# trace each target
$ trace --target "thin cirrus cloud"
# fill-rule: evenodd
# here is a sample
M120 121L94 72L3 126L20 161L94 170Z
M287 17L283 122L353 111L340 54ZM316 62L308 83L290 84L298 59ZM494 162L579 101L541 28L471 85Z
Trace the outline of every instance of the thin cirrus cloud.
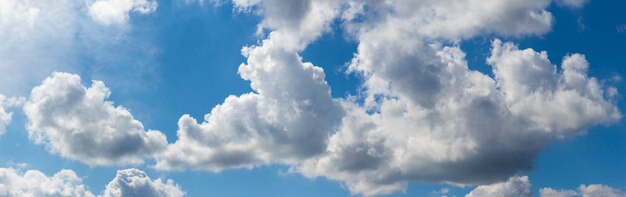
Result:
M568 7L574 9L579 9L583 7L589 1L587 0L555 0L556 4L563 7Z
M58 172L51 176L49 176L37 170L29 170L23 173L20 169L6 168L0 168L0 196L38 196L45 197L64 196L87 197L95 197L88 187L83 184L82 180L74 171L65 169ZM108 183L102 195L96 196L113 197L150 196L154 197L182 197L186 193L170 179L164 182L159 178L153 180L143 171L136 169L126 169L124 170L118 170L115 178Z

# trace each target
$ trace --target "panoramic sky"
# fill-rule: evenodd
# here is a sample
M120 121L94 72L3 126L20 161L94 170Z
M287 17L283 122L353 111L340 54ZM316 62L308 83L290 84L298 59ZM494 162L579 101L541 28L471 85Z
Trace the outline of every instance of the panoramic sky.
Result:
M530 196L553 197L573 196L596 197L626 196L626 129L623 121L626 63L626 1L607 0L167 0L0 0L0 196L425 196Z

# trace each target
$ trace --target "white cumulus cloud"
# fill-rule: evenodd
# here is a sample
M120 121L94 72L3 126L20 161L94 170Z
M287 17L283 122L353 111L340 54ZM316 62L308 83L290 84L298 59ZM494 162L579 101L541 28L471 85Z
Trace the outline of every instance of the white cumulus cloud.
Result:
M145 196L150 197L183 197L185 194L178 185L174 184L173 180L169 179L164 183L160 178L153 180L143 171L136 169L126 169L124 170L118 170L114 179L108 183L104 192L104 197L141 197Z
M511 176L508 180L487 185L478 186L465 196L468 197L482 196L499 197L528 197L533 196L530 190L531 183L527 176ZM571 190L569 189L557 189L546 187L539 189L539 196L542 197L622 197L626 196L626 192L624 192L606 185L600 184L592 184L588 185L581 185L576 189Z
M96 197L83 182L83 181L74 171L65 169L58 172L51 176L48 176L40 171L36 170L29 170L23 173L19 169L9 168L0 168L0 196L14 197L26 196L49 197L71 196L76 197ZM126 169L124 170L118 170L114 179L110 181L103 192L103 195L96 195L107 197L133 197L137 196L162 197L181 197L186 194L170 178L164 183L160 178L152 179L143 171L136 169Z
M569 55L563 58L562 70L557 73L556 66L549 62L546 52L537 52L531 49L520 50L514 45L510 43L503 44L497 40L493 43L492 55L487 61L493 66L497 84L504 95L506 103L513 115L530 122L532 126L539 130L552 133L560 136L582 132L592 125L599 124L609 124L620 119L621 115L611 99L613 95L609 94L595 78L587 76L588 64L584 55L578 54Z
M487 197L485 196L494 197L531 197L532 193L530 190L530 182L527 176L519 177L520 176L515 176L510 178L505 182L501 182L488 185L483 185L477 187L465 196L468 197Z
M359 56L368 59L357 61L385 65L371 69L384 69L379 71L362 71L366 77L367 98L373 98L363 107L353 104L345 104L348 114L343 120L339 131L330 138L327 152L322 156L306 161L295 170L309 177L324 176L332 179L344 181L353 192L374 195L401 191L409 180L443 181L465 184L479 184L493 182L512 175L518 170L531 169L536 154L556 138L584 133L592 125L614 123L622 117L609 95L596 79L586 75L587 63L582 55L575 54L565 57L562 70L557 72L556 67L548 61L545 52L537 52L531 49L519 50L515 45L495 40L490 61L494 69L495 79L481 73L469 70L462 51L455 47L440 47L423 45L417 57L400 53L399 57L383 52L390 49L373 52L361 50ZM375 59L380 51L382 60Z
M326 153L306 161L292 169L309 177L321 176L344 182L352 192L367 195L378 195L402 191L410 180L472 184L492 183L507 178L519 170L530 169L536 154L556 138L584 133L591 125L616 123L622 116L614 105L613 96L595 78L587 76L588 64L583 55L575 54L565 57L560 72L547 58L547 53L528 49L520 50L512 43L493 42L492 55L486 60L493 68L495 78L469 68L463 51L457 46L445 46L448 42L488 33L512 36L543 34L551 28L552 16L545 9L551 1L516 2L508 1L405 2L397 3L374 1L360 6L368 8L359 10L359 3L349 4L356 7L351 16L342 16L352 20L344 23L359 41L358 51L349 67L350 71L364 77L364 105L344 101L343 105L347 112L338 131L330 137Z
M581 185L575 190L566 190L568 189L559 190L551 188L540 188L540 196L543 197L626 197L626 192L616 189L606 185L598 184L591 184L589 185Z
M88 197L95 197L82 182L81 178L77 176L75 172L71 170L62 170L50 177L39 171L35 170L29 170L22 174L18 169L9 168L0 168L0 196L16 197L21 196L33 196L50 197L65 196Z
M563 137L584 134L589 127L596 125L608 125L616 122L622 117L613 100L617 93L614 88L605 86L596 79L587 75L589 64L583 54L572 54L563 58L561 69L548 60L546 52L518 48L515 44L494 39L490 56L486 61L492 68L495 77L471 69L457 41L483 35L511 37L542 35L550 31L553 21L552 14L546 10L552 1L546 0L524 2L512 0L418 1L346 1L316 0L292 2L268 0L235 0L237 9L253 12L263 17L258 29L271 32L258 46L244 47L242 53L249 59L239 69L240 75L251 83L254 92L238 96L229 96L223 104L217 106L199 122L187 114L179 119L178 140L157 157L156 169L203 169L211 171L275 163L291 165L291 170L310 178L323 177L341 182L354 194L379 195L403 191L409 181L443 182L460 184L483 185L505 180L521 170L531 170L535 156L553 141ZM348 99L333 99L324 78L324 70L304 61L297 54L326 31L335 20L341 20L341 26L358 44L357 52L348 67L349 72L361 76L363 80L361 92Z
M310 12L304 18L302 24L311 25L317 23L316 32L307 32L307 36L302 37L298 34L294 34L291 29L284 31L272 32L269 37L259 46L246 47L242 51L248 59L247 64L242 64L239 68L239 73L243 79L250 81L253 92L238 96L231 96L205 116L201 123L188 115L181 117L178 123L178 140L163 153L157 156L156 169L203 169L211 171L220 171L226 168L239 168L272 163L294 163L325 151L327 138L339 124L343 111L338 102L331 98L330 89L324 78L324 70L307 62L302 62L302 58L297 53L301 43L307 43L311 35L319 35L326 24L333 17L327 17L326 12L332 9L331 5L339 5L335 3L324 4L314 5L316 12Z
M39 144L45 144L50 151L65 157L93 165L132 164L142 163L144 158L150 157L154 153L163 150L167 143L165 135L158 131L149 130L145 131L142 123L134 119L128 110L120 106L114 106L112 102L106 100L112 92L100 81L93 81L91 87L86 87L81 84L81 78L77 75L65 73L54 73L31 91L30 97L23 107L28 120L27 127L30 139Z

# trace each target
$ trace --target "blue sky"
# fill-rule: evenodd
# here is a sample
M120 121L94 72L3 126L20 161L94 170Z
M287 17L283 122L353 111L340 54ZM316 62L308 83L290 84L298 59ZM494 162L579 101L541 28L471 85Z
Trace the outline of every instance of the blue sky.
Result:
M389 5L366 1L339 1L332 3L311 0L304 8L278 1L161 1L143 0L130 3L119 12L99 18L94 5L115 2L123 5L125 0L65 1L56 4L37 1L27 3L9 0L0 6L12 7L14 11L1 9L0 38L7 41L0 48L0 95L23 101L0 106L13 114L0 138L0 168L23 174L28 170L38 170L50 176L65 168L76 173L93 194L105 194L122 169L137 168L149 175L150 184L171 178L176 186L162 186L184 191L187 196L339 196L362 195L389 196L486 196L499 193L481 193L484 188L510 196L550 196L543 189L550 188L576 196L588 192L580 186L604 186L605 192L625 196L626 134L623 127L623 97L626 60L626 1L572 0L544 1L525 4L494 0L495 9L504 11L467 14L477 19L473 25L455 24L454 6L477 5L476 1L415 5L410 1L397 1ZM103 154L101 162L82 156L83 152L54 147L78 148L75 141L55 141L53 136L76 131L126 135L126 126L115 126L122 112L97 113L101 104L106 112L108 106L123 106L142 127L138 136L144 136L147 130L155 130L168 139L162 148L139 153L123 150L129 157ZM426 123L415 114L455 110L437 103L471 100L476 98L448 96L474 88L472 79L459 88L428 80L433 75L437 81L462 80L456 74L436 71L444 66L433 52L448 54L443 47L450 47L466 53L467 73L478 71L494 83L493 106L502 106L509 115L485 116L491 108L472 105L464 106L450 118ZM101 102L66 107L85 114L65 114L37 97L33 87L59 88L49 84L71 81L71 77L54 76L54 71L72 73L80 77L82 86L89 87L101 80L112 93ZM515 94L542 95L522 88L545 79L529 70L545 61L516 55L525 48L528 56L546 51L548 60L556 69L553 91L544 83L535 92L547 91L545 105L517 107L519 98L507 98ZM580 90L561 83L565 58L577 53L583 54L588 66L585 89L594 76L604 93L596 95L592 89ZM317 131L323 137L320 151L310 154L298 136L276 146L278 139L263 137L274 128L286 128L284 132L308 132L315 150ZM391 152L377 168L321 167L326 162L339 167L347 163L358 165L378 165L378 158L347 154L349 147L364 144L379 155ZM261 143L241 150L256 155L250 160L233 156L235 164L221 163L219 156L205 158L203 154L231 154L230 146L245 146L254 141ZM561 91L580 91L578 95L587 105L574 101L561 105L551 98ZM313 70L299 70L301 61L322 68L326 85L317 83ZM376 126L351 128L349 116L359 114ZM250 111L243 95L252 95L259 106L268 106L268 113ZM217 106L232 106L224 100L231 95L235 96L233 110L242 112L231 116L227 111L210 111ZM67 123L86 117L101 119L117 118L92 125ZM295 106L307 119L297 117L283 107L300 101L314 104ZM360 2L366 5L353 20L341 17ZM434 136L432 144L415 147L416 141L402 141L402 134L407 138L424 139ZM251 124L255 121L268 121L275 113L285 113L288 121ZM496 39L517 48L499 51L503 55L496 58ZM432 19L415 10L444 5L431 13L442 18ZM73 100L61 90L53 90L41 96ZM36 7L39 19L32 26L23 16ZM314 8L338 9L330 18ZM292 66L289 53L301 58L295 71ZM197 120L195 124L182 124L185 113ZM178 137L182 134L194 136L195 125L202 134L183 140ZM32 132L48 137L42 143L35 142ZM385 111L385 106L393 109L394 103L405 107L398 111ZM552 18L547 21L534 15L548 12ZM224 142L224 146L209 143L211 136ZM242 55L242 47L254 46L248 55ZM510 181L520 177L529 179L519 185ZM507 69L516 66L522 69L507 75ZM338 160L330 146L341 150ZM252 74L245 74L239 66L250 68ZM40 111L27 111L28 106L38 106ZM68 119L53 124L57 115ZM463 121L486 123L478 125L458 123ZM516 79L528 84L512 86ZM504 24L487 19L496 17L502 20ZM554 109L544 109L540 106L561 106ZM608 95L613 87L619 94ZM216 118L204 123L205 116ZM488 135L500 136L495 142ZM376 144L379 136L386 143ZM317 26L316 17L325 22ZM263 40L278 42L271 46ZM301 42L292 45L290 38ZM380 86L378 79L388 82ZM369 104L369 97L378 99ZM322 94L328 88L330 96ZM251 88L251 82L260 84Z

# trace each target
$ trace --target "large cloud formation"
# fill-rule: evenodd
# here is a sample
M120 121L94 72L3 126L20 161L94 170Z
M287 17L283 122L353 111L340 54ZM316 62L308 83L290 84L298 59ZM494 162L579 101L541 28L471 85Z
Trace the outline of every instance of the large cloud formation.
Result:
M238 69L242 78L249 80L255 92L239 96L231 96L206 115L202 124L187 115L179 119L178 141L157 157L156 169L204 169L212 171L274 163L290 164L293 170L311 178L322 177L343 182L351 192L366 195L378 195L402 191L411 180L465 184L488 184L506 179L520 170L530 170L536 154L555 139L581 134L594 125L615 123L622 117L614 102L617 89L604 86L596 79L587 75L589 64L583 54L572 54L564 57L560 68L548 60L547 52L519 48L514 44L495 39L487 63L491 65L494 76L471 70L457 41L481 35L498 35L506 37L541 35L549 31L554 17L545 9L551 4L549 0L522 2L513 0L419 1L347 1L315 0L292 2L273 0L235 0L234 5L241 10L254 10L263 17L258 32L271 31L259 46L246 47L241 51L249 60ZM342 26L358 43L358 50L349 66L349 72L363 77L362 92L351 99L332 99L321 68L301 61L298 53L326 31L337 18Z
M495 80L481 73L469 70L463 58L464 54L456 47L433 48L435 55L431 60L440 59L438 75L430 83L439 85L431 94L406 94L406 91L419 91L420 86L405 84L396 77L380 77L375 87L387 87L368 97L380 97L370 105L374 113L367 113L367 108L351 107L339 132L331 136L327 152L322 156L305 162L296 169L309 177L322 176L346 182L352 191L373 195L401 190L408 180L444 181L466 184L479 184L493 182L509 176L520 170L531 169L534 156L555 138L584 133L587 128L596 124L609 124L617 121L621 116L611 100L613 93L604 91L597 80L586 75L587 63L583 55L575 54L564 58L561 71L557 72L556 67L548 61L545 52L537 52L531 49L519 50L515 45L495 40L489 62L494 68ZM407 74L412 72L405 70L396 73ZM412 78L425 79L418 74ZM412 89L403 90L403 84ZM369 77L378 77L374 72ZM395 64L389 66L405 66Z
M49 177L42 172L35 170L29 170L24 173L17 169L9 168L0 168L0 196L6 196L11 197L16 196L27 196L50 197L64 196L87 197L96 197L82 182L82 180L73 170L62 170ZM104 197L129 197L140 196L163 197L180 197L184 196L184 192L170 180L165 183L160 179L153 180L148 177L145 172L137 169L118 170L116 177L107 185L104 191Z
M115 107L112 102L106 100L110 94L110 90L100 81L93 81L91 87L84 87L81 83L81 78L77 75L65 73L55 73L43 81L41 85L33 88L29 99L24 105L24 112L28 119L27 127L30 139L39 144L45 144L50 151L65 157L93 165L134 164L142 163L143 159L165 148L167 143L165 135L157 131L150 130L146 131L140 121L135 120L128 110L120 106Z
M379 195L402 191L410 180L478 185L502 181L519 171L531 169L535 156L555 139L582 134L591 126L613 124L622 117L614 102L618 91L587 75L589 64L584 55L575 53L565 56L559 67L549 61L547 52L518 48L515 44L494 39L487 62L492 68L493 76L470 69L458 42L482 35L512 37L542 35L549 31L553 22L552 14L546 10L552 1L544 0L525 2L514 0L375 1L325 0L283 1L278 0L234 0L235 9L257 13L262 17L258 33L270 32L258 45L243 48L242 53L248 60L238 68L240 76L249 81L254 92L228 98L209 112L201 123L187 114L178 120L178 141L168 145L163 134L157 131L145 131L141 123L133 118L129 111L106 100L111 93L102 82L94 81L89 88L82 86L79 76L57 72L33 90L24 110L29 120L28 127L30 138L65 157L96 165L139 163L151 155L156 158L155 168L163 170L199 169L217 172L229 168L245 168L276 163L290 165L292 171L311 178L322 177L342 182L354 194ZM332 98L322 68L302 60L299 53L337 22L358 44L358 49L348 67L348 72L360 76L363 81L359 94L347 99ZM126 1L118 7L119 0L103 0L91 4L90 11L98 5L119 8L115 13L103 15L101 22L113 24L126 20L129 11L152 13L151 1ZM521 188L521 194L527 194L527 178L515 177L505 184L496 184L477 188L475 195L489 194L508 188ZM141 174L134 171L122 171L115 180L130 180L136 188L151 188L150 184L124 177ZM119 193L126 191L114 182L109 185Z
M241 52L248 57L248 62L239 66L239 72L243 79L250 81L254 92L238 96L231 96L204 117L204 122L199 123L187 114L179 119L178 141L169 146L166 152L157 156L156 169L204 169L212 171L219 171L231 167L238 168L277 162L290 164L324 152L327 138L337 127L344 113L338 101L333 100L330 95L330 89L324 78L324 70L310 63L303 62L296 52L302 49L303 45L319 35L321 30L334 15L334 8L338 3L332 1L309 5L305 1L302 16L297 17L301 26L273 32L260 46L245 47ZM267 23L278 27L284 24L271 16ZM266 10L267 15L276 12L280 10ZM290 17L279 15L280 19ZM283 1L271 2L277 4Z

